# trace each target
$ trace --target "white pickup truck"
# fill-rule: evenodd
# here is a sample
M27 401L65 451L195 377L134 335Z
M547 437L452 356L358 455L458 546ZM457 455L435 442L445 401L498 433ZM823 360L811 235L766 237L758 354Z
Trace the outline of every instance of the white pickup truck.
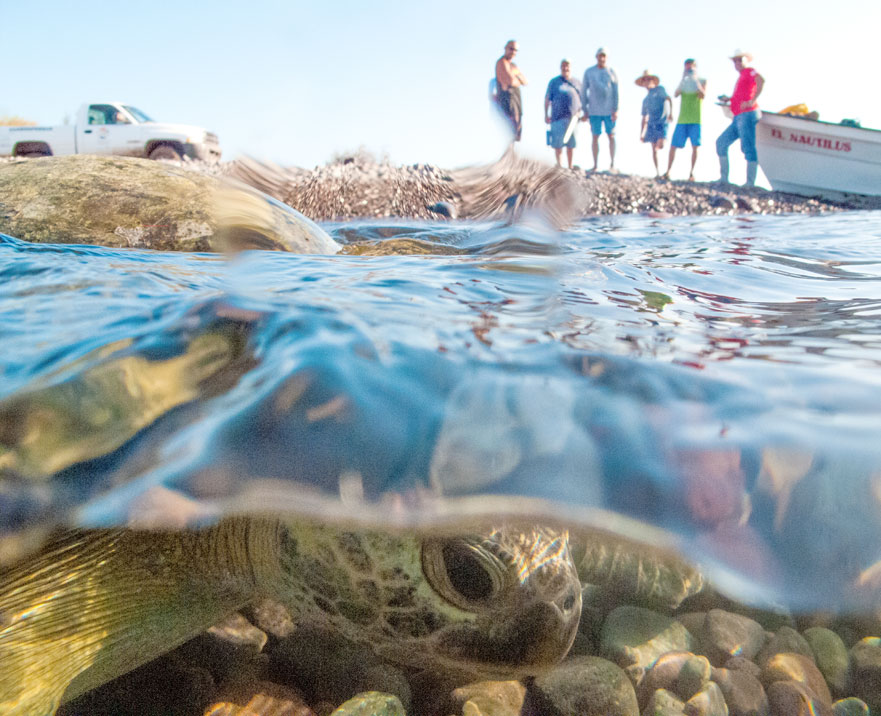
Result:
M76 124L51 127L22 126L0 127L0 156L24 156L28 157L77 154L105 154L179 160L186 156L195 159L217 162L221 154L217 136L200 127L188 125L156 122L136 107L119 102L85 104L78 110Z

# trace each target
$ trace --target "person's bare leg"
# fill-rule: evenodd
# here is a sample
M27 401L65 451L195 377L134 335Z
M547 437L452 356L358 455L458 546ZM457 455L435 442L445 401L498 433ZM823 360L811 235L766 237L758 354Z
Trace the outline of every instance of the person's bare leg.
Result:
M568 168L571 170L573 167L573 157L574 147L567 147L567 156Z
M561 166L561 158L562 148L554 148L556 162L557 166Z
M693 146L691 165L691 170L689 178L690 181L694 181L694 171L697 159L698 153L698 146Z
M676 150L675 146L671 145L669 154L668 165L666 172L664 177L668 179L670 178L670 174L674 161Z
M610 169L614 170L615 166L614 166L616 143L614 134L608 134L609 139L610 161Z
M652 156L653 162L656 172L656 178L660 176L658 164L658 148L657 143L652 143Z
M592 135L592 147L593 163L593 167L592 171L596 171L598 168L599 142L599 135Z

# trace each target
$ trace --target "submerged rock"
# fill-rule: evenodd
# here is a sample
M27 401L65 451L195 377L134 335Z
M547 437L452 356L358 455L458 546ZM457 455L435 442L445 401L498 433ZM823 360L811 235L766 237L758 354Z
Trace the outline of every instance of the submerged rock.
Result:
M334 711L332 716L407 716L398 698L392 695L378 692L365 692L347 701Z
M552 716L636 716L640 713L634 688L625 673L613 663L602 658L591 656L583 656L571 659L535 679L527 693L527 703L524 708L524 713L535 713Z
M211 176L154 161L134 158L77 155L0 163L0 231L23 240L41 243L71 243L177 251L212 251L266 249L318 254L335 254L340 248L323 230L298 212L251 187L229 179Z

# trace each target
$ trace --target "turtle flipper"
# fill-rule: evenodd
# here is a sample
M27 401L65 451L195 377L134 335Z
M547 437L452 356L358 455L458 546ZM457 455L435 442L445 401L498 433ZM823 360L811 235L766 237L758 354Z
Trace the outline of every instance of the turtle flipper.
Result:
M246 563L248 522L230 521L204 531L164 533L123 530L95 530L66 532L35 557L0 576L0 713L7 715L52 714L60 704L133 669L180 644L249 601L253 595L252 573Z

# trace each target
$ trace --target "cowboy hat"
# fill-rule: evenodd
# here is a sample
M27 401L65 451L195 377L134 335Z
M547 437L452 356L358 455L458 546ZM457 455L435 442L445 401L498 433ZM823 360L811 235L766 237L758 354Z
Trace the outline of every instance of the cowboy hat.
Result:
M753 57L749 52L742 50L738 48L732 54L729 59L733 60L737 58L745 58L749 61L752 61Z
M635 79L635 84L639 86L644 87L649 81L654 80L658 84L660 84L660 80L658 76L651 73L646 69L639 78Z

